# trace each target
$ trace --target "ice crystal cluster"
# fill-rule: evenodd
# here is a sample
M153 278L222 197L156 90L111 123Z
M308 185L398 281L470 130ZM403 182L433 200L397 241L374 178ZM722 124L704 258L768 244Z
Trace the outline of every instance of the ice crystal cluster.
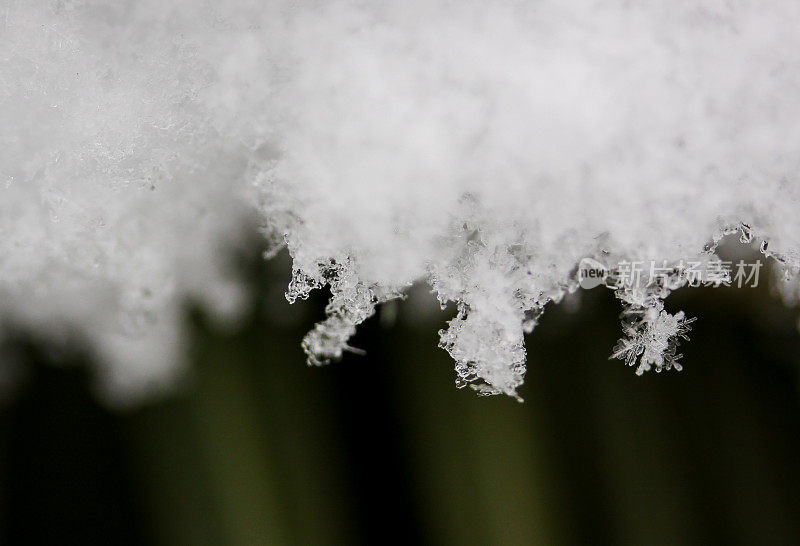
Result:
M578 288L575 272L579 260L713 260L716 241L737 230L780 261L788 278L800 268L800 3L788 0L620 1L395 2L118 0L0 1L0 314L5 322L51 335L82 334L102 357L105 391L120 398L169 382L180 368L181 302L192 295L223 318L234 315L243 298L223 259L227 250L240 242L243 223L255 219L272 242L287 246L295 265L286 298L292 301L324 286L331 291L327 317L302 342L313 365L340 357L355 329L384 301L401 298L412 282L426 282L442 303L455 302L457 313L441 336L441 346L454 358L459 385L471 385L482 393L515 395L525 373L524 333L532 331L545 305ZM662 299L684 280L678 272L670 286L630 287L616 292L626 307L623 340L613 353L641 371L677 367L676 340L687 334L689 319L665 312ZM788 302L798 299L795 280L783 290Z

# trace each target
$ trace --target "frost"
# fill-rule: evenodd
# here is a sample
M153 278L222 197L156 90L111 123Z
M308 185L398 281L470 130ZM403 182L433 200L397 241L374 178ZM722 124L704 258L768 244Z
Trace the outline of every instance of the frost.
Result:
M54 335L77 331L101 354L104 392L121 400L171 382L180 371L181 303L188 296L202 301L225 322L235 317L245 297L225 261L225 252L243 243L243 226L257 224L276 251L286 246L294 262L287 298L291 302L323 287L331 291L328 315L302 342L313 365L340 358L356 328L381 304L401 297L412 283L426 282L443 305L453 302L457 310L439 343L455 360L458 386L472 385L479 393L516 396L525 374L524 334L533 331L544 308L579 289L575 269L584 257L604 262L714 260L717 242L735 232L778 264L786 303L797 303L800 256L800 123L800 3L783 1L527 2L263 2L236 0L217 7L206 1L28 1L0 0L0 314L4 320ZM676 273L670 286L616 291L626 306L622 343L613 353L640 370L678 368L676 347L692 320L663 311L663 298L688 279Z

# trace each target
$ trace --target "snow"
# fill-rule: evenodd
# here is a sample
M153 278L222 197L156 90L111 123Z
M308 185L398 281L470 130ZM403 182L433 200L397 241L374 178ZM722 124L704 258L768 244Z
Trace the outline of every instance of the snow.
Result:
M800 4L788 1L690 1L392 2L230 2L218 7L203 1L1 1L0 23L0 315L40 332L80 331L103 358L102 387L110 399L127 399L171 383L181 371L181 303L188 296L199 298L224 321L235 318L244 296L223 256L243 241L243 226L255 218L275 246L286 244L295 264L287 296L290 301L330 285L329 317L302 341L313 365L340 357L355 329L383 302L399 298L414 282L426 282L442 303L456 302L458 311L440 341L455 361L459 386L472 385L481 393L516 396L525 374L524 335L547 304L579 289L575 269L580 260L710 260L719 238L735 229L768 246L763 251L790 273L800 268L800 227L797 212L800 183ZM678 367L673 350L690 320L662 311L667 290L638 305L630 292L618 293L636 318L624 324L625 342L613 353L642 370Z

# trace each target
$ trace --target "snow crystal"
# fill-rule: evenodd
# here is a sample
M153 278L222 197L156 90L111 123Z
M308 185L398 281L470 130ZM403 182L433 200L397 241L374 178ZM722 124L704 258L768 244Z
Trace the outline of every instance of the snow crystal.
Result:
M65 0L34 3L2 0L0 16L0 314L42 332L67 328L85 334L103 357L106 392L123 398L169 381L180 371L181 301L188 295L202 300L224 320L235 316L243 298L223 252L241 243L243 227L256 221L275 248L287 247L295 264L286 299L306 298L311 290L330 287L329 316L302 341L313 365L340 357L356 328L383 302L399 299L414 282L427 282L442 304L454 301L458 309L440 343L456 361L457 385L472 385L479 393L516 395L525 373L524 334L533 330L544 307L579 289L575 268L586 257L608 263L626 260L713 260L716 242L736 229L744 241L754 240L791 275L800 268L800 123L800 4L783 0L598 2L350 2L232 1L216 7L206 1L136 1ZM641 370L679 368L675 348L692 320L662 310L668 288L658 291L624 290L623 341L612 354ZM797 288L784 290L790 304Z

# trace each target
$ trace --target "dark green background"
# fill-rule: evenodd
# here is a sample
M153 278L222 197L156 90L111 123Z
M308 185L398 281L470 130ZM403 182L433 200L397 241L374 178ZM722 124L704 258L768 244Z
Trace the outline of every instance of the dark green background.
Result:
M686 288L668 299L669 308L698 317L689 343L682 345L684 371L635 376L632 369L606 358L620 335L619 304L608 290L584 291L579 313L551 305L528 342L529 368L521 404L504 397L481 398L468 390L455 389L451 358L437 346L437 332L455 310L417 315L409 303L400 304L394 326L375 316L362 326L352 344L369 352L366 357L351 354L327 368L307 368L299 345L304 334L322 315L325 293L291 307L279 297L290 273L285 256L266 265L250 266L253 308L241 327L225 333L209 325L201 310L187 309L193 334L191 375L179 392L133 409L112 411L97 402L79 344L68 355L52 356L45 343L20 335L3 350L17 354L27 371L15 392L7 395L0 414L0 536L5 544L468 544L800 544L800 413L797 370L800 341L795 314L770 297L766 287L752 288Z

